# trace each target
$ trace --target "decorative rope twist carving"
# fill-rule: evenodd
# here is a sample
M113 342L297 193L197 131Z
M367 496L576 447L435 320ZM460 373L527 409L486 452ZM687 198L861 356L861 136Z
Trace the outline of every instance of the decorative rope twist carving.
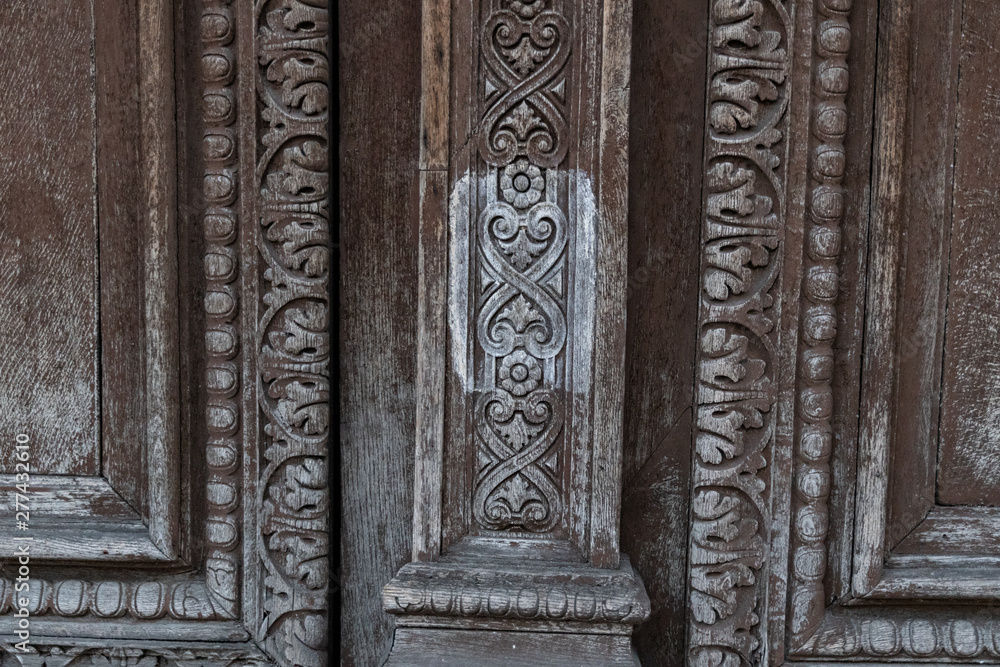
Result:
M556 388L557 360L566 347L568 334L563 283L566 249L570 232L566 214L558 204L558 168L568 152L567 123L564 101L570 45L569 19L548 8L548 0L507 0L486 20L482 33L484 112L480 125L479 153L488 166L490 186L486 205L478 217L477 254L483 284L475 318L475 338L485 356L474 417L478 463L472 513L480 527L493 531L514 529L537 533L552 531L561 516L560 488L556 481L558 455L553 455L565 422L563 392Z
M569 25L564 17L552 11L538 12L543 0L536 0L532 3L512 2L512 10L499 10L487 21L483 33L483 55L488 69L485 82L489 107L482 120L480 134L480 148L484 161L495 166L503 166L511 162L519 155L525 155L538 167L555 168L561 163L567 153L567 119L563 108L564 80L558 80L570 55Z

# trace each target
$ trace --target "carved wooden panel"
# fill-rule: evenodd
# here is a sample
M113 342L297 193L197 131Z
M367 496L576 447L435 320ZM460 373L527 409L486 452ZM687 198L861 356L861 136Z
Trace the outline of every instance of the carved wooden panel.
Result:
M421 138L417 404L413 563L405 565L383 591L385 611L398 615L396 640L423 647L417 653L395 648L388 664L424 664L435 641L454 642L447 628L506 633L529 631L524 640L550 651L551 664L571 664L575 636L626 634L648 614L648 598L618 545L624 347L626 139L629 3L550 0L428 1L424 3ZM619 664L632 658L625 641L608 646L594 664ZM544 634L554 630L571 633L560 638Z
M68 210L54 233L32 247L42 263L61 259L63 236L78 260L56 262L72 279L55 272L46 284L20 260L38 227L4 225L3 262L25 274L3 273L4 294L38 293L59 306L58 285L90 294L69 301L77 314L60 322L77 347L60 367L36 355L38 389L0 408L5 433L25 432L38 441L41 467L30 472L30 580L25 590L13 560L14 474L2 475L4 576L0 581L0 664L326 665L329 517L328 477L330 344L329 29L325 0L203 0L181 5L161 0L100 0L60 5L42 13L67 34L55 55L40 53L24 71L33 105L47 89L90 114L74 153L54 154L45 146L65 140L69 119L37 124L38 140L32 145L10 131L0 141L4 160L41 161L47 178L79 179L87 193L74 201L65 194L48 200ZM46 409L45 427L61 430L60 405L45 397L59 373L80 375L84 365L96 380L85 386L88 400L102 408L83 421L71 400L65 421L68 434L82 424L101 439L95 464L44 462L64 445L33 430L36 403ZM20 171L25 181L0 180L4 216L19 211L32 172ZM49 326L42 310L0 309L3 327ZM20 18L33 3L12 2L0 11L0 34L19 34ZM23 35L29 57L43 44L30 34ZM30 619L30 640L19 646L17 631ZM0 99L3 118L15 109L10 97ZM65 70L52 60L65 50Z
M978 286L990 281L993 247L981 201L992 189L991 161L975 149L991 132L991 97L981 94L997 65L988 28L996 9L979 2L927 3L819 0L713 5L703 239L701 338L697 392L701 406L694 445L688 660L691 664L738 665L867 662L908 663L996 662L996 525L989 481L971 482L993 474L990 384L977 375L992 364L990 353L970 331L988 329L997 300ZM877 64L853 40L871 46L878 34ZM866 141L872 102L875 108L872 144ZM847 62L869 63L858 78Z
M790 36L794 29L787 5L776 1L743 3L713 2L709 30L710 55L704 180L702 282L699 322L699 356L696 389L698 405L692 475L688 658L695 665L758 663L762 645L759 618L767 589L766 548L773 513L768 501L766 477L778 430L779 363L781 358L782 276L788 213L789 81L791 66Z
M3 448L4 505L10 518L1 528L3 557L15 552L15 481L33 473L35 558L172 561L186 549L180 531L179 439L176 234L173 207L175 161L172 134L173 89L161 68L170 33L139 13L137 2L107 0L98 6L83 2L49 9L40 24L22 16L25 4L7 3L1 20L12 44L20 42L26 65L5 70L24 81L9 80L3 87L24 97L20 104L11 96L0 102L4 114L2 148L8 167L3 189L3 264L11 269L3 277L4 309L0 314L11 341L1 370L14 384L0 409L5 436L11 444ZM136 49L123 35L141 30L144 48L153 54L153 63L140 68ZM21 109L51 98L55 107L27 114ZM118 31L94 20L98 14L117 24ZM149 174L140 188L135 173ZM134 121L142 116L151 120L144 126Z

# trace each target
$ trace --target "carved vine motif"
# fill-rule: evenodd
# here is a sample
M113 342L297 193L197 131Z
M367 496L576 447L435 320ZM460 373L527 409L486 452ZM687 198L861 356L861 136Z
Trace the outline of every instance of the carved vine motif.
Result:
M329 540L327 455L329 435L329 228L328 83L328 3L324 0L257 0L254 11L257 18L258 93L262 104L257 174L261 205L259 246L264 279L259 330L260 403L265 425L260 492L261 522L260 556L264 570L263 618L258 638L281 665L326 665L326 618Z
M102 648L44 643L32 641L30 645L31 651L26 653L16 649L10 644L0 644L0 667L263 667L270 664L257 650L196 648L165 648L149 649L121 646Z
M784 45L791 22L781 2L714 0L711 13L709 133L706 149L706 190L698 371L698 412L693 473L689 659L693 666L759 665L762 574L765 566L765 531L769 523L765 476L775 425L776 380L774 364L777 346L775 289L782 263L785 205L783 155L787 121L785 80L791 64Z
M566 248L570 231L566 214L558 204L558 167L567 153L565 94L570 41L568 18L548 7L548 0L507 1L487 19L482 34L484 112L480 125L480 153L490 172L486 206L479 213L476 256L480 270L480 296L476 305L475 338L485 357L475 415L477 446L477 472L472 511L479 526L491 531L518 530L536 533L552 531L561 517L557 444L563 431L565 400L556 383L567 338L564 280Z
M807 245L802 292L804 297L800 350L798 407L799 429L796 440L789 586L791 645L794 650L815 633L824 615L825 597L823 582L827 567L828 501L830 490L830 460L833 444L833 405L834 341L837 331L836 301L839 283L838 259L840 251L844 196L843 179L846 160L844 142L847 129L846 95L848 87L847 53L850 45L849 13L852 0L817 0L815 51L819 60L815 71L810 160L811 190L807 204L806 240Z
M238 161L236 129L237 106L234 85L237 67L234 51L235 29L230 0L204 0L201 22L204 136L202 145L205 170L203 178L206 292L206 357L205 386L208 397L206 419L209 436L207 447L208 480L206 496L208 504L206 570L207 585L217 605L231 617L238 615L241 557L239 549L241 529L238 513L242 503L241 465L241 423L238 397L240 386L238 331L239 302L234 284L238 276L239 260L235 247L239 226L236 205L239 194L237 173Z

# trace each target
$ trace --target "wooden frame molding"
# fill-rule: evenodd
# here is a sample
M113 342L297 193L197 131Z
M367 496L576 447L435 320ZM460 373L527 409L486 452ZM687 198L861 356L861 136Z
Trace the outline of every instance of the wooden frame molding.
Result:
M95 97L95 114L104 124L95 142L100 145L107 134L133 132L136 136L135 155L106 157L97 167L111 169L115 159L133 159L146 175L141 192L143 214L137 232L130 232L136 221L108 204L109 192L129 185L101 173L101 205L110 211L99 220L101 240L98 251L101 270L99 307L112 319L121 319L121 311L131 307L136 330L122 331L102 326L100 363L104 396L95 475L36 475L32 491L36 514L33 554L39 560L115 561L128 560L167 563L182 556L180 504L183 490L178 470L180 458L180 430L177 277L176 170L172 46L173 36L172 13L168 3L148 1L128 20L138 32L138 50L115 75L101 79ZM139 97L136 113L146 122L131 128L108 111L124 85L135 86ZM94 30L96 64L103 68L129 48L120 37ZM18 547L13 525L0 527L0 558L11 558ZM136 269L125 261L104 259L113 249L128 255L140 268L141 280L130 280ZM0 476L2 488L15 489L16 475L6 474ZM14 517L14 494L4 494L2 505ZM124 245L134 233L136 244L125 250ZM101 7L113 16L117 9L109 4ZM103 516L95 518L94 508L104 508ZM121 464L122 457L140 462Z
M625 1L424 0L418 328L418 389L413 559L384 590L385 610L398 615L396 647L389 664L422 664L437 641L457 641L454 630L518 631L546 645L554 665L572 659L575 637L625 635L648 614L648 601L640 581L618 549L624 351L627 107L631 5ZM628 641L598 640L608 664L632 664Z
M844 193L845 148L851 0L771 0L742 4L714 3L710 20L708 113L698 387L699 410L694 449L691 546L690 550L688 659L692 665L779 665L784 663L786 639L794 647L813 633L824 611L833 408L832 386Z
M865 221L867 190L863 182L846 183L850 139L867 131L848 127L852 88L848 65L855 14L852 0L764 0L744 4L714 3L711 12L700 338L690 551L688 661L694 665L754 665L870 663L958 663L998 659L995 510L987 507L950 507L934 504L933 478L911 452L926 444L913 434L925 424L899 424L899 402L915 399L900 393L900 288L905 219L920 218L931 197L911 196L923 183L907 182L903 165L915 155L921 159L918 177L934 183L935 197L948 190L949 130L929 131L930 122L914 110L915 98L925 104L953 72L953 8L891 0L880 3L873 145L853 149L872 161L870 221ZM867 296L841 287L841 266L867 268ZM933 24L941 41L917 50L910 30L918 11L925 28ZM835 388L861 386L859 417L837 412L854 403L835 395ZM925 487L893 490L895 464ZM941 368L930 344L912 367ZM846 238L870 248L870 256L851 257L843 250ZM934 81L915 72L932 61L937 68ZM889 531L894 511L910 522ZM864 324L847 309L865 307ZM843 352L862 348L865 354L839 359ZM867 165L853 172L865 179Z
M703 247L696 388L697 416L692 475L688 658L692 665L758 665L762 645L761 610L768 594L768 534L774 512L767 498L767 479L781 416L776 408L780 391L781 337L784 301L781 294L789 240L789 148L793 21L790 4L775 0L735 4L720 0L712 3L709 30L709 73L702 240Z
M327 600L329 581L329 493L327 467L329 438L330 312L329 13L327 0L202 0L185 10L166 0L137 0L142 63L141 136L147 185L144 221L155 232L144 245L146 276L145 320L155 335L146 336L147 372L150 483L148 531L139 517L112 510L107 522L125 536L117 543L96 537L92 548L65 540L33 569L30 586L31 654L13 648L18 593L11 578L0 579L0 665L56 664L65 665L129 664L270 665L317 667L327 664ZM202 234L203 266L204 297L192 328L204 343L184 348L197 389L185 385L178 354L178 300L178 241ZM81 520L92 513L102 496L85 483L59 493ZM196 24L200 53L181 50L174 26ZM184 430L178 414L179 397L205 409ZM128 546L133 534L148 533L146 552ZM199 191L179 184L188 169ZM183 82L200 77L200 90L189 90ZM177 106L169 95L175 80L180 88ZM187 153L184 133L200 150ZM80 567L69 577L61 562ZM184 111L187 95L195 117Z

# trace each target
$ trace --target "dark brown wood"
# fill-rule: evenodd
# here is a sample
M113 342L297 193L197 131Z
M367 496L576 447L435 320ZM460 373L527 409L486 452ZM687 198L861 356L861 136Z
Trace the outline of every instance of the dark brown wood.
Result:
M329 584L330 303L329 15L322 0L196 0L97 0L53 6L16 0L0 9L1 58L11 79L0 94L0 234L3 270L3 371L19 381L0 408L8 459L17 433L26 433L32 450L31 480L0 474L0 560L0 664L201 664L213 667L242 664L318 667L327 664L327 599ZM92 445L79 441L70 452L56 432L74 437L81 428L93 430ZM91 428L78 419L77 393L88 393ZM18 501L31 505L28 527L14 524ZM32 634L26 646L15 641L28 614ZM13 579L30 572L30 595ZM91 381L74 382L83 362Z
M171 561L178 556L181 480L176 471L179 462L176 276L177 272L174 175L172 19L159 4L142 5L130 0L107 0L86 10L73 8L73 20L53 29L65 45L55 48L56 61L47 60L52 48L33 55L28 71L55 73L40 79L67 90L68 95L35 89L40 98L62 99L69 109L68 124L81 125L74 109L88 114L89 132L71 139L63 126L39 121L35 143L5 147L9 155L34 162L41 171L33 175L29 163L18 169L35 182L4 210L23 218L5 225L14 264L23 247L39 253L37 272L48 292L31 295L29 273L6 283L18 312L5 314L6 321L23 322L33 334L29 340L15 341L5 358L14 376L26 369L35 374L16 383L15 404L3 407L4 418L30 442L29 469L38 475L53 472L65 475L38 489L37 498L43 503L73 496L73 488L95 481L108 494L130 505L148 528L147 535L115 535L116 526L94 518L109 541L106 549L89 543L79 549L79 560L136 558ZM88 438L81 441L75 397L87 383L49 375L78 366L79 356L64 345L92 345L93 382L87 384L95 422ZM37 558L72 559L72 540L58 530L58 510L39 535ZM20 208L31 201L30 189L53 178L53 192L37 195L66 209ZM38 354L38 340L46 341L42 349L58 353L59 359ZM54 332L52 314L67 313ZM65 450L63 437L74 439L76 450ZM77 92L76 76L86 76L87 85ZM17 393L26 388L45 403ZM89 231L82 235L73 228L81 222ZM61 428L64 435L54 436L47 429ZM21 303L18 291L34 303ZM140 45L146 56L140 68ZM0 526L6 536L15 528ZM71 313L89 311L85 319ZM71 185L75 179L86 193ZM110 23L95 21L98 14Z
M353 0L340 1L341 133L340 155L341 279L341 490L343 501L341 552L341 663L361 667L380 663L387 656L392 643L393 619L381 607L381 589L411 557L416 393L417 251L418 230L421 68L420 2L377 4Z
M403 567L384 589L385 611L399 615L397 626L448 640L428 627L560 633L564 643L575 633L627 635L648 613L648 596L619 547L626 288L628 99L631 10L630 2L541 3L449 0L424 3L419 248L416 451L414 513L414 562ZM389 662L431 663L442 649L418 653L396 644ZM591 664L614 664L632 660L630 646L619 644ZM442 108L441 90L446 82L453 94L449 106ZM449 15L450 34L442 31L441 13ZM442 151L449 136L455 152ZM438 168L446 152L448 169Z
M943 342L946 334L945 314L949 311L948 281L951 229L952 170L955 153L955 104L930 105L927 100L952 101L957 94L958 47L962 3L944 2L931 4L912 18L915 38L910 42L911 75L905 109L892 119L894 124L905 122L904 138L906 157L902 163L890 168L900 176L904 190L899 215L902 222L899 256L898 301L894 359L897 385L891 450L886 543L891 547L900 541L922 521L935 503ZM891 360L873 363L873 369Z
M100 469L100 405L98 399L98 214L94 180L98 157L95 145L95 83L90 54L94 43L92 7L88 0L68 2L6 3L0 9L0 39L4 45L0 91L0 256L0 319L3 323L4 354L0 355L0 372L7 388L0 399L0 426L7 439L24 432L34 437L33 464L39 473L93 475ZM13 473L13 448L4 447L0 453L0 469ZM134 160L123 167L137 168Z
M644 580L651 603L651 617L636 630L634 642L643 665L678 665L683 661L689 500L692 385L697 335L691 324L697 317L699 228L690 221L699 219L703 148L708 4L703 2L662 2L658 0L637 0L634 4L630 106L627 334L622 517L622 548Z
M975 484L974 475L989 476L991 426L986 402L991 386L982 373L992 362L980 332L990 327L995 298L988 289L996 247L976 206L990 189L989 164L979 149L992 122L983 90L989 75L976 82L974 61L988 73L994 60L993 35L975 21L993 21L993 6L960 1L952 3L881 2L878 65L861 73L860 95L876 97L868 247L849 240L846 259L859 270L842 271L838 321L857 322L858 303L865 306L864 344L858 341L856 324L841 339L840 358L833 366L835 430L831 501L826 505L816 454L804 440L791 487L793 508L791 571L800 584L792 588L787 653L794 659L825 660L830 664L872 660L942 664L996 660L996 514L989 501L990 483ZM815 588L821 555L807 550L811 546L829 553L833 565ZM854 452L852 402L860 390L860 439ZM871 31L871 6L863 4L862 20L851 25ZM868 197L863 184L846 183L855 198ZM965 187L971 204L961 215L958 202ZM813 406L804 402L801 419L811 424ZM824 535L827 510L834 529ZM784 661L771 652L772 665ZM858 159L868 162L863 148Z
M978 0L966 0L962 5L962 32L952 31L959 42L957 88L957 120L954 156L954 200L943 213L945 224L951 223L950 263L941 404L940 459L937 490L939 503L953 505L987 505L1000 508L1000 406L997 402L1000 355L990 342L1000 323L1000 236L992 203L1000 176L1000 161L992 151L982 151L983 145L996 136L996 122L1000 114L1000 93L993 83L1000 72L995 26L1000 18L1000 7Z
M486 667L505 667L514 664L530 667L576 667L580 665L596 664L635 667L638 662L628 656L629 638L618 635L586 635L488 631L440 630L421 632L408 627L398 631L395 639L397 650L385 665L389 667L417 667L430 664L451 667L464 667L471 665ZM427 656L417 661L408 660L407 656Z
M143 328L143 274L134 269L142 263L140 220L145 209L138 165L141 153L139 130L134 121L139 115L139 101L133 93L138 79L138 59L135 36L138 30L137 7L132 3L113 0L103 0L94 7L102 20L95 22L95 70L97 74L97 149L101 162L97 170L97 194L100 213L101 263L101 376L103 396L102 407L102 473L129 503L146 514L146 489L144 481L144 392L136 390L121 392L115 389L144 382L144 340L137 335Z

